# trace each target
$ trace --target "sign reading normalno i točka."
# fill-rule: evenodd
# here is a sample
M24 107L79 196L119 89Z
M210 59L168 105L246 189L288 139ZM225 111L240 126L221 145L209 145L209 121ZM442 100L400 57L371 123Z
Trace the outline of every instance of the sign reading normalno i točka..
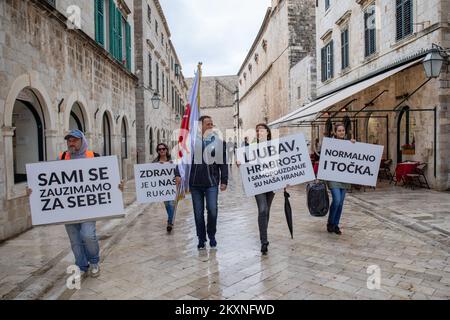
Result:
M380 145L361 143L344 140L328 138L324 138L322 144L319 166L318 179L330 181L340 182L371 186L376 186L379 169L384 147Z

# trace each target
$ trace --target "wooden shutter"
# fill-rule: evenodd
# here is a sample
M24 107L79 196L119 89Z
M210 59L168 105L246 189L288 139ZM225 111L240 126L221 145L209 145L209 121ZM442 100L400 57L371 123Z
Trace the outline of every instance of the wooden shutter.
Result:
M326 47L325 47L321 49L321 80L323 83L326 79L326 57L325 53Z
M109 0L109 36L110 34L109 40L110 38L109 45L109 51L115 58L116 56L116 8L113 0Z
M96 41L103 46L104 46L104 4L103 0L95 0L95 29Z
M131 45L132 41L131 34L131 27L129 23L126 23L126 66L131 72Z
M413 5L412 0L406 0L404 1L403 12L404 34L403 35L404 37L408 35L413 33Z
M330 45L329 43L330 49L330 78L333 78L334 76L334 40L331 40Z
M118 8L116 8L116 55L116 59L121 63L123 62L122 51L122 40L123 42L122 35L122 16Z

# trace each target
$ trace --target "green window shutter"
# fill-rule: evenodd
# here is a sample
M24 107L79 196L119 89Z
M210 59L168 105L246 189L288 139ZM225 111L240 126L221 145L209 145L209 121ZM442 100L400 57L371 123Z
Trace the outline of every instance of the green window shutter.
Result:
M115 11L116 13L115 5L113 0L109 0L109 40L110 38L109 45L109 51L114 57L116 56L115 52L116 32L116 26Z
M131 71L131 45L132 41L131 34L131 28L130 24L126 23L126 65L127 69Z
M119 10L116 7L116 29L117 33L116 50L116 58L121 64L122 62L122 16Z
M102 44L100 45L104 46L104 9L103 0L95 0L95 34L97 43Z
M331 56L330 59L330 68L331 72L330 78L333 78L334 76L334 40L331 40L330 45L329 43L330 47Z

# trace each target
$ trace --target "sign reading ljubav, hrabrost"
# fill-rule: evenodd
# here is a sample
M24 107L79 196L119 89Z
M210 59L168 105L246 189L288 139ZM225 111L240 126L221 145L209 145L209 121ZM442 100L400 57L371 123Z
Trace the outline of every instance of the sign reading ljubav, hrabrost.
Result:
M290 136L272 140L239 148L237 151L237 159L241 164L240 171L246 195L251 196L267 192L281 189L289 185L294 185L314 180L315 177L310 159L308 149L302 133Z

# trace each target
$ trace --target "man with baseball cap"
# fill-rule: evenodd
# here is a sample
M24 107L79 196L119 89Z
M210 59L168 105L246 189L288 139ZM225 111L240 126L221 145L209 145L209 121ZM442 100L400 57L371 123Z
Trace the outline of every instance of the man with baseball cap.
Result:
M98 277L100 273L100 269L99 264L100 258L99 256L100 252L98 239L96 233L96 221L86 221L80 223L66 224L65 227L69 237L73 253L75 257L75 263L80 269L82 273L88 272L93 277ZM75 129L69 132L64 138L67 143L67 150L59 153L57 160L64 160L79 159L99 157L100 155L88 149L88 143L82 131ZM119 190L123 191L123 182L121 182L119 186ZM31 194L32 189L28 189L28 194Z

